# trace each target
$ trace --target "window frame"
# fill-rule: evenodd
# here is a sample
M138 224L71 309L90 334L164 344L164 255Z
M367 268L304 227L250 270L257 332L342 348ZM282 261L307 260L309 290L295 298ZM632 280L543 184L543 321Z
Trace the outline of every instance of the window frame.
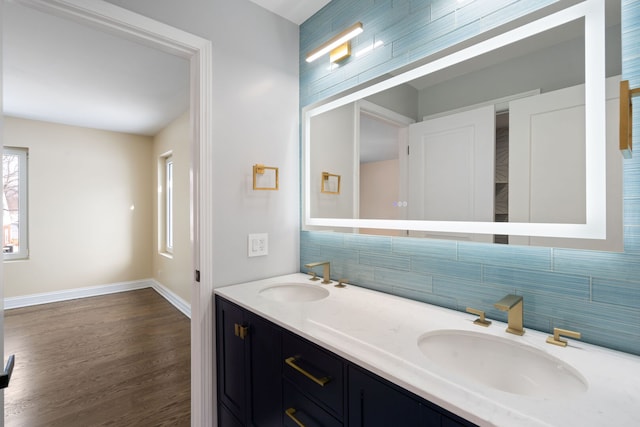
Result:
M23 260L29 258L28 223L28 164L29 152L27 148L21 147L2 147L2 156L8 155L17 156L19 168L18 179L18 192L19 202L18 206L19 230L19 252L3 253L3 260ZM2 178L4 180L4 170ZM3 214L4 212L4 204L3 206Z
M174 162L172 153L164 158L164 170L165 174L164 178L165 194L165 239L165 251L168 253L173 254L174 245L173 232L174 219L173 210L174 201L173 182Z

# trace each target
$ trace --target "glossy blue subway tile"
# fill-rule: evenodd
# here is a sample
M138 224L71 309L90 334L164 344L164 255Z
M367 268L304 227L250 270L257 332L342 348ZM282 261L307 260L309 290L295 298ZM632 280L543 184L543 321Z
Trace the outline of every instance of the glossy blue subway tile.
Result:
M457 242L452 240L442 240L419 238L398 237L392 239L392 249L393 253L427 257L433 257L453 260L457 260Z
M344 247L344 234L340 233L327 232L321 231L302 231L301 234L301 243L305 245L328 246L333 248L336 247Z
M321 247L321 259L316 261L322 261L329 260L333 264L341 263L344 264L357 264L359 255L357 250L337 247L333 248L327 247Z
M447 15L452 14L458 9L459 5L459 1L445 0L433 0L430 5L431 11L432 20L437 20Z
M585 251L562 249L554 249L554 271L568 274L585 275L602 277L606 277L619 280L636 280L640 275L640 263L638 257L632 254L607 252Z
M416 291L417 290L402 288L394 288L393 293L398 296L434 305L456 310L458 309L457 302L453 297L437 295L432 293Z
M640 197L635 197L633 198L628 198L624 199L623 217L624 225L629 226L640 226Z
M350 234L345 236L345 247L352 249L363 250L372 253L391 253L392 245L392 238L385 236L378 236L358 234Z
M565 297L587 300L590 298L590 278L586 276L564 274L552 272L490 266L484 265L484 283L498 284L505 286L513 286L517 293L526 292L543 292Z
M640 226L624 226L624 251L629 254L634 254L640 258Z
M442 36L449 33L455 29L455 17L452 15L448 15L433 22L426 21L422 26L417 26L413 30L399 37L394 38L393 45L393 56L399 56L417 49Z
M468 281L446 277L437 276L433 278L433 293L437 295L455 298L458 310L465 311L467 306L484 311L491 317L496 318L500 317L499 311L492 305L506 295L514 292L513 288L498 286L494 286L478 281Z
M388 254L388 255L377 253L360 252L359 263L364 265L368 265L406 271L410 270L411 264L409 256L400 256Z
M375 268L374 275L374 281L377 283L382 284L396 288L412 289L412 290L424 292L432 292L432 277L428 275L415 273L406 271L402 271L384 268Z
M508 245L485 244L461 242L458 245L458 260L489 265L510 266L514 267L525 266L529 268L543 270L551 270L552 262L552 252L550 248Z
M623 196L625 199L632 198L640 198L640 156L636 155L634 158L623 160L623 171L624 175L623 186Z
M375 268L374 266L361 265L356 263L347 262L343 263L337 263L334 272L332 272L332 278L335 280L346 279L346 282L361 286L370 287L371 283L375 285L375 278L374 274Z
M411 270L418 273L452 277L474 281L481 281L481 264L464 263L429 257L419 256L411 256Z
M598 278L594 277L592 280L592 287L593 301L619 305L631 308L636 308L640 307L640 276L636 281L632 282L622 281L604 278Z
M514 3L519 3L518 0L492 0L489 5L485 2L471 2L467 4L463 4L462 7L458 8L455 13L456 19L456 27L462 27L472 22L482 20L482 19L492 15L498 15L501 10L506 8ZM498 20L502 23L511 19L519 14L514 13L512 9L502 11L503 16L498 19L494 19L494 21Z

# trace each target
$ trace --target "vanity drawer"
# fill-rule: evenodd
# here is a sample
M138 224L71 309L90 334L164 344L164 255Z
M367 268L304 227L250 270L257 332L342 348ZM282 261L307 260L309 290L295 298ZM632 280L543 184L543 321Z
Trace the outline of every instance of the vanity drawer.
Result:
M302 394L297 388L285 380L284 383L284 396L283 426L288 427L298 427L297 421L307 427L341 427L342 423Z
M300 390L310 396L341 420L343 416L343 393L344 365L342 359L301 338L286 332L283 337L283 375Z

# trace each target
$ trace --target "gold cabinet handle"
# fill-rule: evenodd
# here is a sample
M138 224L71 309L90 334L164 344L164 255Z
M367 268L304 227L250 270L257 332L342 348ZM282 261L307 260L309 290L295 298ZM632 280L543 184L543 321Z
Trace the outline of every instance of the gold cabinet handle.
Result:
M321 386L325 385L330 381L330 377L326 376L321 378L318 378L302 368L296 364L298 357L294 356L285 359L285 363L311 380L317 384Z
M234 323L234 334L244 340L248 334L248 330L249 328L248 326L244 326L236 323L235 325Z
M473 308L467 307L466 310L469 313L479 316L480 317L473 322L474 324L482 326L487 327L491 324L491 321L486 320L485 317L485 312L481 310L478 310Z
M306 426L295 417L296 410L293 408L288 408L285 412L286 415L295 423L300 427L304 427Z
M564 347L568 346L567 345L567 340L561 338L560 336L566 336L571 338L580 339L582 333L569 330L558 328L554 328L553 332L554 332L553 336L549 336L546 341L548 343Z

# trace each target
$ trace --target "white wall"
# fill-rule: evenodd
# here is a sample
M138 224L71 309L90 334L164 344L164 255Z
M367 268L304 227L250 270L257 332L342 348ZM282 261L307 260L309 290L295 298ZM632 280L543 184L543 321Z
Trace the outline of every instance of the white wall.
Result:
M218 286L298 271L299 267L299 187L298 26L245 0L110 0L110 2L210 40L213 45L213 84L214 192L202 197L212 197L214 201L214 286ZM251 189L252 165L258 163L280 168L280 191L255 191ZM265 232L269 234L269 256L247 258L247 234Z
M327 218L352 218L356 217L354 198L356 193L355 156L354 148L356 123L356 111L353 103L316 115L310 119L310 136L311 140L310 149L310 211L312 217ZM335 175L340 175L340 194L329 194L321 192L323 171Z
M190 130L190 112L186 112L171 123L153 138L153 155L151 159L154 178L151 190L153 201L153 251L152 258L153 278L187 302L191 302L191 287L193 276L193 252L190 229L190 179L192 156ZM173 195L174 199L173 220L174 238L172 255L164 254L160 237L163 224L162 206L159 202L159 195L164 196L158 189L162 186L160 168L165 166L161 157L169 152L172 154L174 174L173 179Z
M21 296L91 286L145 279L151 276L152 209L150 160L152 153L152 138L7 117L4 123L4 142L6 146L27 147L29 151L29 260L4 261L5 297Z

